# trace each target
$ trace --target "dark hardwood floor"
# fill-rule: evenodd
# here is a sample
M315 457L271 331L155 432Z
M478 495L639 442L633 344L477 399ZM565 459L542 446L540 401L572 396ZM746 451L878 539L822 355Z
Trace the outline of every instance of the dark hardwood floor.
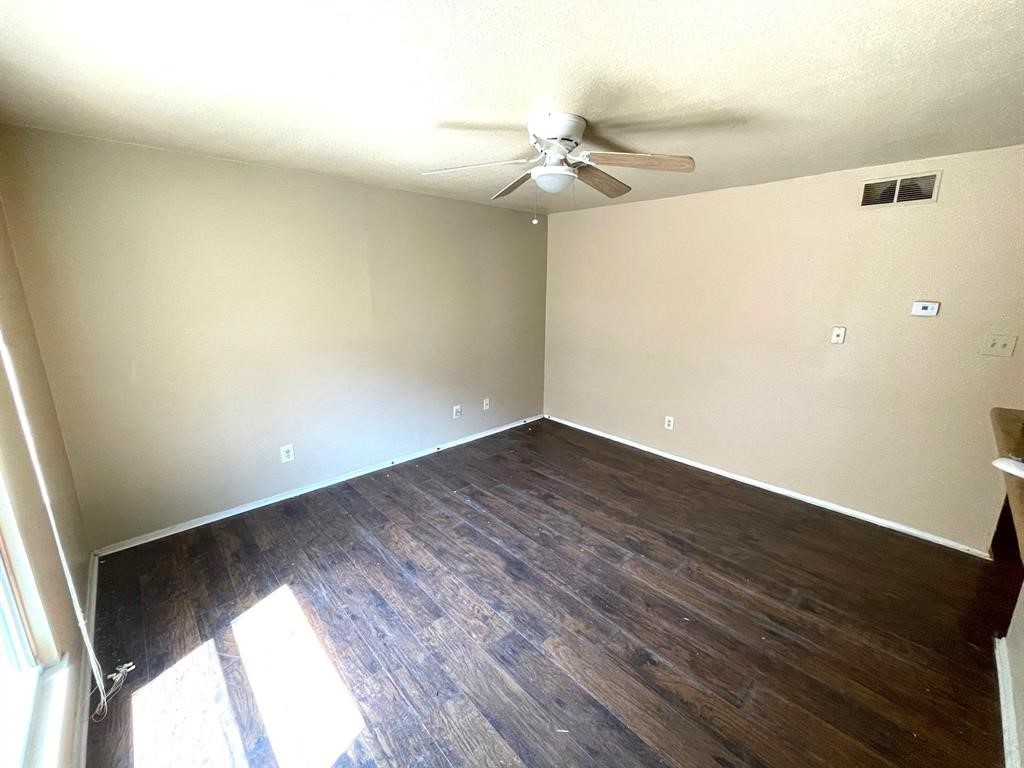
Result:
M332 707L303 693L326 676L303 677L303 662L280 643L273 667L294 670L294 687L269 702L265 654L251 657L231 622L289 589L359 707L366 725L333 764L340 766L678 766L684 768L895 766L997 768L1003 761L992 635L1007 623L1021 579L1020 566L987 562L652 456L548 421L542 421L101 559L96 642L106 669L130 658L138 667L105 721L90 726L90 767L133 766L133 746L153 765L317 766L286 758L269 720L280 715L280 699L311 724ZM190 737L189 717L235 732L216 756L207 753L213 741ZM210 676L210 686L190 680L189 674ZM217 654L195 656L204 643Z

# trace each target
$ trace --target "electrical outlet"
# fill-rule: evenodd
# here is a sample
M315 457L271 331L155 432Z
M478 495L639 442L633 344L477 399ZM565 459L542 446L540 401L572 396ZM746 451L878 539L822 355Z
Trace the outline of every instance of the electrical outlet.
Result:
M452 416L453 420L461 419L462 414L462 409L460 404L455 404L452 409Z
M674 430L674 417L670 416L666 416L664 420L664 428L667 430Z
M1017 339L1017 335L1002 335L994 334L986 337L981 349L980 354L984 355L1008 357L1013 355Z
M280 460L283 464L294 460L294 449L292 443L284 446L280 447Z
M845 326L833 326L830 338L830 343L835 344L845 344L846 329L847 330Z
M483 406L482 406L484 411L488 411L490 408L490 399L488 398L484 398L483 401Z
M934 301L917 301L912 303L912 310L911 314L914 316L931 317L937 316L940 306L940 302Z

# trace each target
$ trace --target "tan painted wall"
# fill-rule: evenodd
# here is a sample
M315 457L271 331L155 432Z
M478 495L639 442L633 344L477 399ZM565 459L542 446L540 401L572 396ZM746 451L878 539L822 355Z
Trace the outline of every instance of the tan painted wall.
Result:
M1024 334L1024 147L1019 146L593 210L556 214L549 218L545 412L729 471L901 523L986 551L1004 495L1001 476L989 464L992 458L991 406L1024 406L1024 343L1010 360L977 354L986 333ZM875 209L858 208L864 180L938 169L944 171L937 203ZM915 299L942 300L941 314L932 320L909 316ZM846 345L828 344L832 325L848 325ZM663 416L675 416L675 431L663 430Z
M104 545L311 483L542 412L546 228L522 213L363 186L342 180L36 131L6 128L0 134L0 191L6 198L12 238L92 544ZM293 442L297 460L280 464L278 448ZM453 403L464 406L461 422L450 417ZM481 400L490 396L492 410L482 413Z
M46 511L16 410L10 380L0 366L0 477L11 504L1 520L4 538L9 543L18 586L25 599L30 628L40 661L51 664L67 653L69 662L59 765L70 765L76 724L82 643ZM0 208L0 329L8 347L45 476L48 491L80 599L85 606L89 552L85 542L77 499L65 448L3 217Z

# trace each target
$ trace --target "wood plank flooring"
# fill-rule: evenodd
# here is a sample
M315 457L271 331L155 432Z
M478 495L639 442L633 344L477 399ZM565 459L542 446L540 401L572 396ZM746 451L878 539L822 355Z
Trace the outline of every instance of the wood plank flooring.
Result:
M278 765L272 738L231 622L286 585L360 707L365 726L335 766L553 766L717 768L957 767L994 768L1002 765L1002 743L991 637L1006 626L1022 578L1019 564L990 563L690 468L548 421L540 421L402 465L109 556L100 563L96 641L105 668L132 659L138 667L104 721L90 726L88 765L97 768L133 766L133 740L150 732L138 720L157 680L165 691L187 656L212 641L223 680L244 758L203 755L205 741L188 742L174 765ZM172 697L154 717L159 724L212 715ZM280 665L301 664L282 648ZM292 706L316 706L296 694Z

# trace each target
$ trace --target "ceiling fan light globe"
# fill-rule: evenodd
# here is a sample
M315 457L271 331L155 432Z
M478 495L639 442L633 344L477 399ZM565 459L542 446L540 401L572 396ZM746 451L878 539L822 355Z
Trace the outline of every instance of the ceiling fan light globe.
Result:
M531 170L531 176L533 180L542 191L552 194L562 192L569 188L577 178L577 171L573 168L562 166L541 166Z

